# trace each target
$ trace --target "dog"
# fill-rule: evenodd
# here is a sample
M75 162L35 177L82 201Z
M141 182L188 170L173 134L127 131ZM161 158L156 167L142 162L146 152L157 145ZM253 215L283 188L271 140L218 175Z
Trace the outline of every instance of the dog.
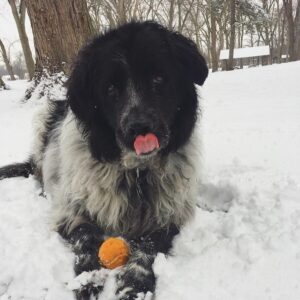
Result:
M74 269L76 275L101 268L97 255L99 247L107 236L120 236L129 244L131 253L128 263L121 268L117 276L116 299L135 299L148 292L155 293L155 275L151 267L158 252L169 253L173 238L179 233L180 229L193 216L197 188L198 152L195 129L199 108L195 84L202 86L209 72L205 60L191 40L154 22L142 22L132 22L107 32L95 38L80 51L67 83L67 99L63 101L49 101L39 114L32 153L28 162L0 168L0 178L34 174L53 201L53 217L56 231L71 245L76 256ZM88 284L76 291L76 299L88 299L99 294L103 287Z

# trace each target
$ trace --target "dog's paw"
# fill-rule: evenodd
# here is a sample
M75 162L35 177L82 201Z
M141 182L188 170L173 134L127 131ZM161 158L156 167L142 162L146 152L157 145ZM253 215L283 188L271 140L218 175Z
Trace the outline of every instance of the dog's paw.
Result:
M75 292L76 300L86 300L97 299L97 298L99 294L103 289L103 287L99 286L94 286L93 284L89 284L87 285L82 287L78 290L73 291Z
M150 294L151 296L153 292L155 287L155 276L152 269L146 269L141 266L131 264L122 271L117 278L117 290L116 294L118 300L132 300L139 299L137 300L151 299ZM146 299L146 295L148 295Z
M96 299L98 295L103 289L109 271L105 269L100 269L102 270L96 270L89 272L84 272L79 275L69 282L67 288L75 292L76 298L78 300L90 300L93 296L95 300Z
M153 294L152 292L142 293L144 292L138 293L137 293L132 290L127 289L129 290L125 291L124 292L119 294L117 299L120 300L153 300Z
M74 270L76 275L79 275L83 273L84 272L89 272L95 270L100 270L101 266L98 258L94 253L81 253L75 255Z

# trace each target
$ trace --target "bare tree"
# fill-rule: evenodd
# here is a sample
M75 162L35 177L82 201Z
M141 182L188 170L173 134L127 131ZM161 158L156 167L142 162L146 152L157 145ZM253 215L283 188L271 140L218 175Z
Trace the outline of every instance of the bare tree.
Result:
M283 50L285 45L285 35L286 15L285 15L283 6L281 4L281 0L275 0L276 2L276 12L275 16L277 19L277 33L274 38L274 43L276 51L277 61L279 63L281 63L282 59Z
M20 78L18 79L24 79L25 77L26 69L26 65L24 59L23 53L22 52L18 52L15 56L14 60L12 62L13 69L15 74Z
M90 33L86 34L81 29L81 21L75 21L79 14L86 17L86 12L80 14L80 6L84 1L89 13L94 27L98 32L123 24L132 20L155 20L172 30L179 31L194 40L199 48L208 60L210 65L214 71L218 70L220 49L230 48L230 58L227 65L228 69L233 69L233 55L234 47L254 46L263 44L270 45L272 54L280 59L281 55L286 48L286 41L292 39L286 37L286 26L288 19L285 13L284 5L281 0L261 0L257 1L237 0L146 0L142 1L136 0L86 0L54 1L39 0L35 1L25 0L28 6L33 9L31 16L34 35L37 58L36 70L50 66L51 72L62 70L67 74L72 59L80 46ZM300 39L296 37L300 36L300 0L295 0L298 4L293 13L294 31L294 52L300 53ZM74 39L74 27L79 26L76 35L77 42ZM84 22L91 28L88 16ZM293 0L283 0L287 5ZM70 15L77 15L75 18L68 19ZM64 23L72 25L67 27ZM272 62L271 58L268 63Z
M295 45L296 57L299 61L300 57L300 0L297 1L296 12L294 21L295 27Z
M1 39L0 40L0 52L1 54L6 67L6 69L9 75L11 80L15 80L16 79L14 75L13 69L9 58L5 47Z
M101 10L100 1L98 0L88 0L87 3L87 5L91 20L96 31L100 31L100 30L103 26L103 18Z
M283 3L287 20L288 36L288 45L289 61L294 61L298 59L300 59L300 0L297 1L296 10L295 14L294 15L293 5L293 1L291 0L283 0Z
M16 24L23 51L26 63L26 64L30 79L32 79L34 74L34 62L27 35L25 27L25 19L26 13L25 0L20 0L18 4L19 4L17 8L17 5L16 0L7 0L10 5L14 19Z
M156 0L143 1L137 0L87 0L88 8L93 22L95 27L96 28L101 31L108 27L110 28L114 28L132 20L141 20L149 18L150 11L154 12L154 5Z
M210 17L211 25L211 54L212 68L212 72L216 72L218 69L218 63L217 44L217 30L216 25L217 27L216 14L216 7L214 7L214 2L212 1L210 1L210 13L211 19Z
M175 16L175 0L169 0L168 18L168 27L171 31L173 29Z
M235 27L236 9L236 5L235 0L230 0L230 34L229 53L229 57L228 61L227 70L233 70L234 66L234 59L233 59L235 43Z

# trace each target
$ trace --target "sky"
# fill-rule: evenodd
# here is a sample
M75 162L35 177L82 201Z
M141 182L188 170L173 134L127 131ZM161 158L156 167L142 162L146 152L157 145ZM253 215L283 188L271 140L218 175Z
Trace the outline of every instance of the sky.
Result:
M17 28L14 19L9 5L7 0L0 0L0 37L8 50L10 44L10 54L13 58L18 52L22 51L21 45L19 39ZM34 52L33 39L30 22L29 21L28 14L26 17L26 29L32 51ZM0 57L0 59L0 65L2 62Z

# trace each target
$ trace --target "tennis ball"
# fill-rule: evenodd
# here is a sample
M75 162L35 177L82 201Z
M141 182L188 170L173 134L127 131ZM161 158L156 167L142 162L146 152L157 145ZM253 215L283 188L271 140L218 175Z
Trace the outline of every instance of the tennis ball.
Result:
M116 238L112 237L103 242L99 249L99 251L98 255L101 265L108 269L113 269L126 264L129 258L130 254L130 252L128 244L121 238Z

